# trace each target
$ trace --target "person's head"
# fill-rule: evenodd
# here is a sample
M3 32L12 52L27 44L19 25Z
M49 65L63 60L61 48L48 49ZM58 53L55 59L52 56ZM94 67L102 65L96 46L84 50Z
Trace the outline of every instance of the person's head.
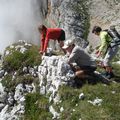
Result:
M47 28L45 25L42 24L38 26L38 29L40 33L45 32Z
M100 33L102 30L102 28L98 26L94 26L92 30L92 34L93 33L96 35L100 35Z
M70 40L66 40L63 47L61 47L67 51L67 52L71 53L73 48L75 47L75 45L74 40L72 40L68 39Z

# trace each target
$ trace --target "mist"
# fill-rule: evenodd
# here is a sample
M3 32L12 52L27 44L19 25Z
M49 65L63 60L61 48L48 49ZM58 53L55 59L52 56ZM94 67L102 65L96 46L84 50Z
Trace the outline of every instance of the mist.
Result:
M45 2L47 0L4 0L0 0L0 53L4 53L3 52L7 46L11 44L20 40L25 40L25 41L39 45L40 44L40 40L39 35L37 28L39 24L43 22L44 18L43 15L43 11L41 7L42 6L43 8L43 1ZM45 7L47 7L46 6L44 3Z

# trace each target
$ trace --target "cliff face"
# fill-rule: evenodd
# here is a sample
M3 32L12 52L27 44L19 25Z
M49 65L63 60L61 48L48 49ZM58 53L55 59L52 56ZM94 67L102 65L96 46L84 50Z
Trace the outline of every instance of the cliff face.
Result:
M91 0L89 3L89 10L92 22L94 19L94 24L99 24L103 27L106 27L112 24L113 26L113 24L119 26L120 28L120 19L119 21L120 17L120 1L118 0L109 0L111 1L107 0L101 0L103 1L99 0Z
M75 0L77 1L71 0L49 0L49 9L47 18L47 22L49 26L54 27L60 27L64 29L66 33L66 39L72 38L70 37L76 38L76 42L84 47L85 41L87 37L88 33L89 25L89 17L86 4L86 0L85 1Z
M100 43L96 41L97 38L91 34L91 29L92 29L94 25L98 25L102 27L104 29L109 28L110 25L115 25L117 30L118 30L120 34L120 1L118 0L101 0L103 1L99 0L90 0L88 3L89 8L90 20L90 32L88 38L88 39L93 46L98 43Z
M98 25L102 27L104 29L109 28L110 25L115 25L117 30L120 31L120 1L118 0L110 0L112 1L106 0L87 0L89 1L83 0L75 0L77 1L71 0L48 0L49 4L47 5L49 6L47 18L47 23L52 27L60 27L64 29L66 33L66 38L68 39L72 37L76 38L76 43L84 47L85 43L84 41L87 39L93 46L93 47L99 44L99 40L96 41L98 38L91 34L91 29L92 29L94 25Z

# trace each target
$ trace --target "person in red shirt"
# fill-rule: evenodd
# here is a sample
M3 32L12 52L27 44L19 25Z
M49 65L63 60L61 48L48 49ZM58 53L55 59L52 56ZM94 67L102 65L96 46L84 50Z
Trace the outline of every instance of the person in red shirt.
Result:
M58 40L59 43L61 48L63 47L65 38L65 31L63 29L59 28L48 28L44 25L40 25L38 28L39 31L41 35L41 45L40 52L41 54L46 53L46 52L48 45L50 39L57 40ZM63 48L62 50L64 51Z

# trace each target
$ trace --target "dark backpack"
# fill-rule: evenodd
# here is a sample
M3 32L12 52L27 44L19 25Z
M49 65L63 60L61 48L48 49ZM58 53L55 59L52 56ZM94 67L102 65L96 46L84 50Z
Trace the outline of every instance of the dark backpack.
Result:
M115 44L111 47L114 47L118 45L120 45L120 35L116 29L115 26L110 26L110 28L103 31L106 31L108 34L112 39L111 43L113 43Z

